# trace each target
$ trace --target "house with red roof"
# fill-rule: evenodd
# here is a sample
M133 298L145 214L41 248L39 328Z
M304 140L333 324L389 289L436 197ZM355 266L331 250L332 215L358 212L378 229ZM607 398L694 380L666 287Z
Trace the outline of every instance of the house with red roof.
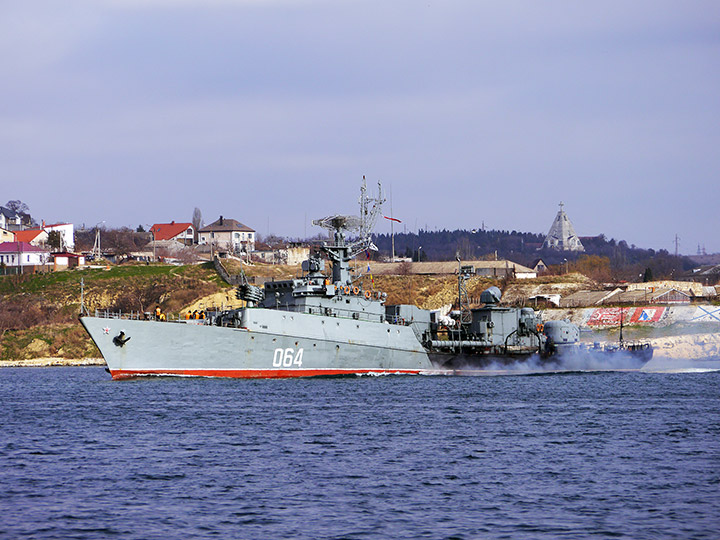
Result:
M174 240L180 242L186 245L193 245L196 232L192 223L171 221L170 223L157 223L152 226L150 231L153 235L153 241Z
M39 229L27 229L14 231L15 233L15 242L24 242L38 247L47 243L48 237L48 232L43 229L37 228Z
M38 228L34 228L14 231L15 235L14 241L26 242L36 246L42 246L47 244L49 238L49 234L53 231L57 231L60 235L61 244L59 249L72 251L74 248L74 228L73 224L67 223L58 223L48 225L43 221L42 226Z
M37 271L47 271L50 258L50 253L44 249L26 242L18 241L13 242L6 242L0 243L0 268L2 273L33 273Z

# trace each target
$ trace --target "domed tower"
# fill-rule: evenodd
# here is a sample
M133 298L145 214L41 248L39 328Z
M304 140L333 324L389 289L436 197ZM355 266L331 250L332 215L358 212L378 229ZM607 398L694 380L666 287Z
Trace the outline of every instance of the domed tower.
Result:
M563 209L564 203L559 203L560 208L542 246L543 250L547 248L562 251L573 251L580 252L584 251L584 247L576 234L573 226Z

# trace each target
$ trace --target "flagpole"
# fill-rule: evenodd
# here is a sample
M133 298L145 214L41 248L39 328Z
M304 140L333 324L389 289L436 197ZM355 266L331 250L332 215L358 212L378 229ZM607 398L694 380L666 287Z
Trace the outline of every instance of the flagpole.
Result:
M392 255L391 262L394 263L395 261L394 238L394 222L395 221L391 220L391 237ZM394 219L394 215L392 205L392 191L390 191L390 216Z
M383 216L384 218L389 220L391 223L391 232L392 258L392 262L395 262L395 258L394 253L395 253L394 246L394 222L398 222L401 223L401 220L392 217L392 211L390 217L386 216Z
M394 247L394 223L395 222L391 221L391 235L392 255L391 262L395 263L395 257L394 252L395 254ZM392 213L392 208L391 210L391 215Z

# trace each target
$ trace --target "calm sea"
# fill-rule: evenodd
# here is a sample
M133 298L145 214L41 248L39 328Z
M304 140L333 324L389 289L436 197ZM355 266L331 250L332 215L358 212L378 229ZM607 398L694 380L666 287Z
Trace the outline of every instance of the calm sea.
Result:
M618 538L720 538L720 372L650 373L584 373L474 377L402 376L301 380L239 380L166 378L114 382L102 368L0 369L0 534L1 538L166 539L215 538L269 539Z

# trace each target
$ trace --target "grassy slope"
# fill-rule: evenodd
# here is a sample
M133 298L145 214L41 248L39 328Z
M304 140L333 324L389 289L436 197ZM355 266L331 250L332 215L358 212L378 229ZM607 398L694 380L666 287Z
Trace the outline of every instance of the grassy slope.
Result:
M91 269L24 276L5 276L0 279L0 360L13 360L52 356L71 358L98 357L99 353L76 319L80 311L81 279L84 279L84 300L87 310L104 309L128 311L151 311L158 305L166 312L175 313L199 297L222 290L226 285L217 275L211 265L177 267L164 265L125 265L102 269Z

